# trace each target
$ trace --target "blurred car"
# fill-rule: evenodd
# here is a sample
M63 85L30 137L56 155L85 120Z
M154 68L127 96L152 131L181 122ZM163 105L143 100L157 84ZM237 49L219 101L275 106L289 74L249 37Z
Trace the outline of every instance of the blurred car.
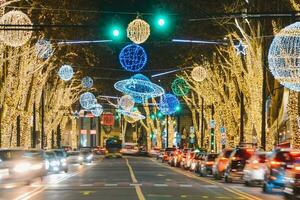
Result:
M82 151L81 153L80 151L80 155L82 158L83 163L92 163L94 157L92 152L84 151Z
M300 151L298 150L288 149L280 148L282 149L277 149L273 151L266 163L267 163L267 167L265 175L265 180L263 186L263 191L267 193L271 193L273 189L281 189L285 187L285 183L286 173L288 173L288 171L293 170L293 166L295 159L296 158L300 156Z
M173 148L166 148L163 155L162 160L162 162L168 162L170 158L171 154L175 149L176 148L171 147Z
M293 199L300 199L300 156L296 156L294 160L293 167L292 169L287 171L286 173L285 182L285 187L283 191L284 193L285 198L289 200Z
M179 149L175 149L170 155L169 162L170 165L175 167L179 166L177 165L178 163L178 158L182 152L183 151Z
M61 168L60 161L59 157L57 157L55 152L51 150L47 151L46 152L46 167L48 171L49 172L53 172L57 173L62 170Z
M139 153L139 149L137 143L125 143L122 149L121 148L121 153L124 155L138 155Z
M148 154L147 149L146 151L146 146L140 146L138 149L138 155L141 156L147 156Z
M70 146L62 146L62 148L65 152L72 151L72 147Z
M82 157L80 151L68 151L67 154L67 163L70 164L78 164L82 165L83 163L83 155Z
M151 157L157 157L157 156L160 152L160 148L156 147L152 148L148 153L148 155Z
M0 152L0 172L1 176L0 179L0 183L15 182L26 182L27 184L31 183L32 180L36 178L40 178L42 179L47 173L46 167L44 161L41 157L34 156L33 157L31 153L27 153L26 150L14 149L1 149Z
M223 177L224 173L229 161L229 158L233 150L232 148L226 148L222 150L222 151L216 159L214 164L212 168L213 175L215 179L221 179Z
M250 159L246 161L246 164L243 173L243 180L244 180L246 185L255 185L263 183L265 177L266 167L266 161L269 154L270 156L270 152L256 152Z
M191 164L190 171L197 173L199 173L199 167L204 158L206 154L205 152L197 152L194 157Z
M95 147L93 151L95 153L93 154L100 155L105 155L106 151L106 148L105 147L101 147L97 146L99 147Z
M198 171L200 176L214 175L213 174L212 169L215 161L218 156L218 154L213 153L209 153L211 154L208 154L204 156L203 157L202 161L200 162Z
M162 159L165 151L164 149L161 149L159 153L157 154L156 158L157 160Z
M183 149L181 153L178 157L177 162L178 164L176 165L182 168L184 168L184 165L185 167L187 161L187 157L190 152L193 152L193 149L190 149L187 148Z
M67 153L62 149L54 149L51 151L54 151L60 162L60 169L67 173L68 171L67 157Z
M196 153L194 151L190 151L186 154L186 158L185 158L183 163L182 166L184 169L189 170L191 166L191 165Z
M251 156L255 153L255 149L251 147L247 147L241 146L236 148L235 148L231 154L228 161L228 164L225 170L224 175L225 182L240 181L242 180L243 175L243 171L245 167L246 163L246 161L250 159Z

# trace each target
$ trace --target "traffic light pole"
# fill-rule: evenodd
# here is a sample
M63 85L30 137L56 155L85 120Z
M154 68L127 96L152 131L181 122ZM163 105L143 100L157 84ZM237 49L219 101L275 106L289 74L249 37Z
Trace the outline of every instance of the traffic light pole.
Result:
M166 145L165 145L167 149L169 146L169 122L168 124L169 117L170 116L166 115Z
M215 147L215 130L214 126L211 126L211 140L210 142L211 146L210 150L211 148L211 151L214 151ZM214 119L214 106L212 103L211 108L211 117L213 121Z

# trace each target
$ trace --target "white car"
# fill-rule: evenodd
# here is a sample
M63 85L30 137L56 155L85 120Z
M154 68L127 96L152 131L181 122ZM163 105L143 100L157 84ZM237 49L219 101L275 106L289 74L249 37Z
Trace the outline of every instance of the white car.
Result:
M136 143L125 143L122 149L121 148L121 153L125 155L138 155L139 151L138 147Z
M78 164L82 165L83 163L83 159L84 159L80 152L81 151L68 151L67 154L67 163L70 164Z

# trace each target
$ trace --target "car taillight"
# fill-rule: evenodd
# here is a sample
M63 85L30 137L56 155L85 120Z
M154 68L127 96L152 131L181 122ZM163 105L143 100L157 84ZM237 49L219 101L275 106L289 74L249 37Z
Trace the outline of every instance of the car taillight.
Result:
M253 153L254 151L254 149L246 149L247 153Z
M232 160L237 160L237 157L232 157Z
M227 161L227 158L223 157L219 160L226 161Z
M272 167L277 167L281 165L281 162L273 160L270 162L270 163Z
M294 168L296 171L300 171L300 166L294 166Z
M206 165L213 165L215 163L212 161L208 161L207 160Z
M254 164L258 164L260 162L257 160L253 160L252 163Z

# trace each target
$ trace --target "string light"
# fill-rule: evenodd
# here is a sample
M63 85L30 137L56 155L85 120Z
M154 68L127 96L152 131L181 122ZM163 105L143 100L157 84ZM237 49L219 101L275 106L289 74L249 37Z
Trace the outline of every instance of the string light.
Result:
M134 112L122 110L121 109L117 109L116 111L121 114L128 117L135 119L135 121L141 120L146 118L145 117L145 116L141 114L137 111Z
M84 88L92 88L93 86L93 79L91 77L87 76L86 76L82 79L81 83Z
M71 80L73 76L74 72L73 73L73 68L69 65L64 65L59 69L58 74L62 80L67 81Z
M102 105L101 105L97 103L95 104L94 105L91 110L90 110L92 114L96 117L98 117L102 114L103 110L103 109Z
M47 40L43 39L39 39L35 45L36 53L39 58L44 59L48 59L51 55L52 57L53 51L53 50L51 42Z
M93 108L93 107L97 101L95 96L93 96L95 95L89 92L86 92L80 95L80 105L85 109L89 109Z
M147 55L145 51L141 46L133 44L131 44L126 46L121 50L121 51L119 55L120 64L125 70L133 72L137 72L139 71L146 65L147 61Z
M137 110L136 111L132 111L132 115L125 115L124 117L127 122L132 124L142 119L140 112Z
M150 35L150 28L149 24L145 21L141 19L136 19L129 23L127 30L127 36L130 40L136 44L140 44L145 42L148 38Z
M169 94L164 94L163 96L162 94L160 101L159 108L162 114L166 115L170 115L175 113L180 105L180 103L178 99L175 95Z
M171 87L173 92L176 96L184 96L188 94L190 90L190 89L185 80L186 79L180 78L176 78L172 83Z
M191 75L194 80L198 82L202 82L207 76L207 72L205 68L196 64L195 64L193 69Z
M132 110L132 107L133 109L135 103L133 97L132 97L129 95L125 95L121 97L119 101L119 106L124 110L128 111Z

